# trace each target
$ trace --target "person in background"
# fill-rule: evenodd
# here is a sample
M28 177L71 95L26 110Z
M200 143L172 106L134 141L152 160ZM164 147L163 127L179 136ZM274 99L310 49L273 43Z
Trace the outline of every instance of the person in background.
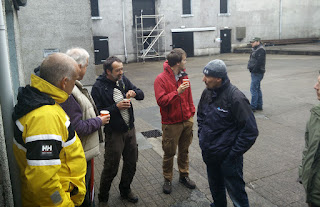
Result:
M19 89L18 97L17 98L18 102L14 108L13 117L15 127L13 143L13 149L16 160L20 169L21 189L21 195L23 206L78 206L82 204L86 193L85 181L86 167L86 161L81 142L70 121L68 116L59 104L67 100L72 91L78 76L78 64L70 57L62 53L54 53L45 58L40 67L40 71L39 76L31 74L31 84Z
M250 89L252 97L251 100L251 108L254 112L257 110L263 110L263 101L261 89L261 82L264 76L265 71L266 57L266 52L264 48L260 38L259 37L255 37L250 41L252 48L252 52L249 59L247 68L248 68L251 74L251 84Z
M76 61L79 67L78 74L78 78L75 83L75 87L73 88L72 93L69 97L65 102L60 104L69 117L71 122L81 141L85 154L87 162L86 185L87 192L83 204L80 206L86 207L90 206L94 206L94 157L100 155L99 148L99 141L103 139L102 134L101 127L109 122L110 115L104 116L99 116L94 102L92 98L87 89L83 87L82 83L80 82L86 74L89 58L89 54L85 49L81 48L72 48L65 53Z

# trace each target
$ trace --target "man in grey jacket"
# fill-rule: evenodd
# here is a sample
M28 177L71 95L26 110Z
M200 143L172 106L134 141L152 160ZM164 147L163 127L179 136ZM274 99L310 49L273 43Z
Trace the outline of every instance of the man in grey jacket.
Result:
M72 48L65 53L73 58L77 62L79 67L78 74L78 78L73 89L72 93L67 100L67 101L61 104L62 107L70 118L70 120L74 127L82 143L84 150L87 162L86 184L87 192L84 202L81 206L93 206L93 201L94 195L92 190L93 188L93 180L94 172L94 165L93 158L99 154L99 139L102 140L102 135L101 126L109 123L110 115L104 116L98 116L98 112L95 105L93 100L86 88L85 89L79 80L82 80L86 72L88 64L89 54L85 49L81 48Z
M262 97L261 86L260 85L264 75L265 71L266 56L266 52L264 48L260 38L258 37L254 37L250 42L252 47L252 51L248 64L248 68L251 74L251 85L250 89L252 97L251 100L251 108L254 112L257 110L263 110L263 101Z

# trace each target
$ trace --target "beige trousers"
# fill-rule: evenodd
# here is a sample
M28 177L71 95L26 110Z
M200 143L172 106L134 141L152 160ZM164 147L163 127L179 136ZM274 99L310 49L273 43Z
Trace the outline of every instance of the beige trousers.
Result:
M178 147L178 158L177 160L180 176L189 176L189 157L188 155L189 151L189 147L192 141L193 137L193 116L189 120L179 123L167 125L163 124L162 127L163 134L162 137L162 148L164 152L163 163L163 175L165 179L171 181L173 177L173 163L174 157L176 153Z

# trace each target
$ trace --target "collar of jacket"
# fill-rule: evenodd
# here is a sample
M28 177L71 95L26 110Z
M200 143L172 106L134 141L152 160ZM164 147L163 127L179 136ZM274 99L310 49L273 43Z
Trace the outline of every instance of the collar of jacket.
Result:
M221 86L217 88L212 90L213 92L213 96L217 96L223 92L230 84L230 80L228 78L224 80Z
M252 47L252 51L255 51L264 46L260 43L260 44L256 46L253 48Z
M64 91L53 85L41 78L33 74L31 74L31 86L38 89L39 91L49 95L50 96L59 104L64 102L68 99L69 95Z
M76 80L75 85L76 86L81 89L83 88L83 84L78 80Z
M108 90L108 87L114 88L118 88L121 92L125 91L125 86L124 79L126 79L125 75L123 75L121 80L117 81L119 82L119 86L116 85L116 82L113 81L107 78L105 73L104 73L98 77L97 80L101 81L102 83L106 84L106 88L104 89Z
M314 106L310 111L318 115L319 117L320 115L320 104L315 106Z
M170 66L169 67L168 61L165 61L163 65L164 71L170 73L168 74L172 74L169 76L173 77L174 81L175 79L175 75L173 71ZM182 75L179 77L179 79L184 77L188 75L185 71L187 70L185 68L183 71L182 70L180 74Z
M116 86L116 82L113 81L107 78L105 71L104 73L100 75L97 79L98 80L99 80L109 85ZM122 78L122 80L124 76L123 74Z

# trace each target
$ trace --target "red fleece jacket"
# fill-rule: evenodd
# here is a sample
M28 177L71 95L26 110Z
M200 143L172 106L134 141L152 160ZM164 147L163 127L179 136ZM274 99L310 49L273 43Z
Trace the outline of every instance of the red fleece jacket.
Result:
M182 79L187 79L188 77L186 73L182 71L182 78L181 76L177 82L174 75L172 70L168 64L168 61L163 63L164 71L158 75L154 82L154 86L156 101L159 106L162 119L162 124L172 124L179 123L185 121L194 116L195 112L195 107L193 103L193 100L191 91L191 87L187 88L184 92L179 95L177 91L178 87L183 83Z

